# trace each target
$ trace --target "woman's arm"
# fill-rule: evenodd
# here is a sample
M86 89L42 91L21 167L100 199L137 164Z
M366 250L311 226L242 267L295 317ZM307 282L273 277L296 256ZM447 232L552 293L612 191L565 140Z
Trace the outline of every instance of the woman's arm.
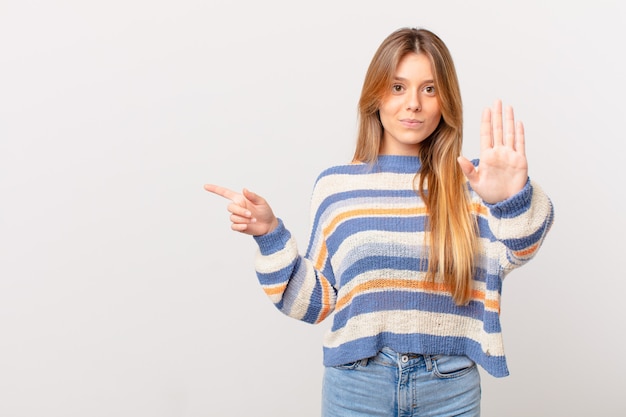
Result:
M255 263L257 275L264 291L279 310L288 316L311 323L318 323L328 316L334 309L336 294L333 284L334 280L329 262L325 260L322 265L317 265L311 259L320 259L315 253L319 253L325 245L321 230L314 228L311 232L311 242L315 242L318 247L310 245L307 257L301 256L294 238L284 225L282 221L275 216L267 201L260 196L245 189L240 193L212 184L207 184L204 188L208 191L230 200L228 207L233 230L253 236L259 247Z

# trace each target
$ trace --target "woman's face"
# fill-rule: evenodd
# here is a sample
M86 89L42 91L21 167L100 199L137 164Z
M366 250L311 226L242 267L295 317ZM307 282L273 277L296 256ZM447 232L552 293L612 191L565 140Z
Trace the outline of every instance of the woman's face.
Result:
M383 138L380 154L403 155L417 156L421 142L428 138L437 127L441 118L441 112L439 102L436 94L433 74L430 60L426 54L409 53L402 58L397 68L391 88L382 100L379 110L380 118L383 128Z

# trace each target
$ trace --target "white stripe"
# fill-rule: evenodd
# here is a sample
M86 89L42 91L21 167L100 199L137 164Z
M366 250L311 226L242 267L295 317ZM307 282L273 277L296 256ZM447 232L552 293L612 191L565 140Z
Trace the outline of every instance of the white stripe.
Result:
M262 255L259 249L255 260L255 268L257 272L268 274L281 270L291 264L298 256L298 250L296 242L292 235L283 249L269 255Z
M289 316L299 320L303 319L307 312L310 304L310 298L315 286L316 281L315 272L311 264L306 258L302 260L301 268L299 272L305 275L297 294L296 294L288 312L286 312ZM289 300L293 299L290 295Z
M341 192L360 190L391 190L395 191L400 190L410 189L415 174L406 174L373 172L370 174L338 174L330 175L320 178L315 188L317 190L323 190L324 194L314 192L311 203L315 207L319 207L323 200L329 196ZM371 177L376 176L375 181Z
M388 255L399 256L403 256L409 258L413 258L421 256L427 257L428 253L422 253L423 248L424 234L416 232L395 232L391 233L386 231L368 230L351 235L346 238L337 249L331 260L336 276L341 276L346 268L350 266L360 259L374 255L383 255L380 253L375 253L364 251L364 245L371 244L381 245L381 248L393 246L394 248L393 252L389 252Z
M324 347L335 348L341 345L361 338L375 336L384 332L392 332L398 334L412 334L421 333L434 336L447 337L463 337L478 336L479 340L472 338L482 346L484 351L489 351L490 355L499 356L504 354L501 333L484 333L482 321L467 317L441 313L412 311L383 311L365 314L354 317L347 322L346 326L336 331L329 331L324 338Z
M523 238L536 231L542 228L544 223L548 217L551 208L551 204L548 198L541 188L533 182L532 184L533 190L531 202L531 206L524 212L512 218L497 218L490 216L488 218L490 228L498 239L510 239Z

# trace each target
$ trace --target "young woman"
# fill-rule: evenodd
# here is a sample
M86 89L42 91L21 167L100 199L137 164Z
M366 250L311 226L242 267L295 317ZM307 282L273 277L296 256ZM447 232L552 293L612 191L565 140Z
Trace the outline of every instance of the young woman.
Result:
M553 207L548 197L528 176L523 124L515 121L511 106L503 112L500 100L482 113L480 160L471 162L462 156L462 102L454 65L448 49L439 37L425 29L401 28L387 37L376 52L367 71L359 103L359 131L353 162L327 169L318 176L311 198L311 233L305 256L301 256L289 231L263 198L245 188L241 194L209 183L205 189L232 201L228 207L233 230L254 236L260 250L255 267L262 287L280 311L297 319L317 324L333 313L333 325L324 339L323 416L478 416L480 412L480 380L477 364L496 377L508 376L499 320L501 287L506 274L534 257L553 221Z

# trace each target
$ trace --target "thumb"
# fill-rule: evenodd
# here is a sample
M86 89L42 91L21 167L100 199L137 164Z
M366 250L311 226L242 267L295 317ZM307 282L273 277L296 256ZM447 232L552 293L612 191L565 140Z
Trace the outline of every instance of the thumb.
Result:
M476 169L471 161L466 158L462 156L457 157L457 161L462 171L467 178L468 180L472 180L477 174L477 173Z
M265 203L265 201L262 197L251 191L245 188L243 190L243 194L251 203L256 205Z

